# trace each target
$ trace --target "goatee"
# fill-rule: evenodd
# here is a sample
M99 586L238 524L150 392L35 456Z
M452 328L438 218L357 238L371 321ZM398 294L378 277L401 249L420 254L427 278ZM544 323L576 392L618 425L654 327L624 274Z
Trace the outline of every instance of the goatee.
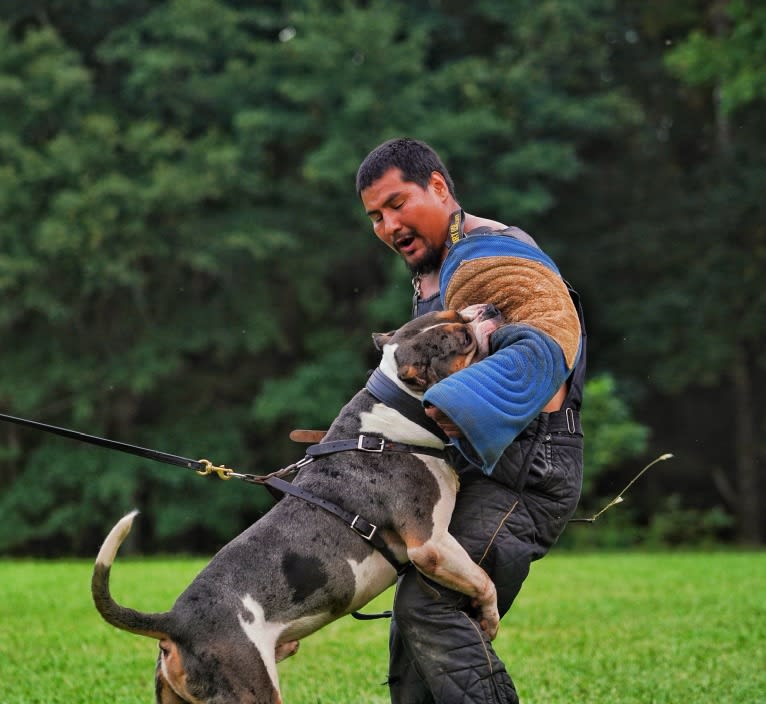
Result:
M440 268L442 260L442 253L429 245L424 255L419 261L410 263L405 261L412 276L421 276L437 272Z

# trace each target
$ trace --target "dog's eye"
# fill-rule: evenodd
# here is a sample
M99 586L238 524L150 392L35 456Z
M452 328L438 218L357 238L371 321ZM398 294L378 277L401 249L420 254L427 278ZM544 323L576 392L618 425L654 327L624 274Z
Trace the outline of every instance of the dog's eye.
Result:
M469 329L465 329L464 332L464 343L466 346L470 346L473 342L473 337Z

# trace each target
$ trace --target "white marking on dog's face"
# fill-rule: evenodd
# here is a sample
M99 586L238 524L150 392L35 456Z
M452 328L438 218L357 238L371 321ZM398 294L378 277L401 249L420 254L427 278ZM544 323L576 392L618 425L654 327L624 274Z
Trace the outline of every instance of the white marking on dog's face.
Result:
M419 399L423 397L423 392L417 393L398 378L398 364L395 358L395 353L399 346L398 342L383 346L382 357L379 366L380 370L400 388L410 395Z
M266 621L264 613L264 608L248 594L242 598L243 607L250 615L250 619L243 617L242 612L238 614L239 623L246 636L254 645L258 651L265 666L277 695L281 699L275 656L275 650L278 639L285 627L284 624Z
M406 418L401 414L385 404L380 403L374 405L372 411L360 413L361 426L360 433L380 434L392 441L412 444L439 449L444 448L444 442L423 427Z

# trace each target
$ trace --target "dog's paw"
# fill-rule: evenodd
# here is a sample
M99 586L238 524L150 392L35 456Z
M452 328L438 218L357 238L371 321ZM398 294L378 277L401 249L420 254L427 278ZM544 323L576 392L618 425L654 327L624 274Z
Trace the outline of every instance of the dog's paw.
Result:
M494 640L497 635L499 628L499 614L495 605L488 608L481 608L479 623L481 627L487 634L490 640Z
M277 645L275 649L275 657L277 663L295 654L299 648L299 641L295 640L296 641L290 641L283 643Z
M498 631L500 618L497 606L496 592L492 584L492 588L484 600L474 599L472 605L478 612L478 621L480 626L487 634L490 640L494 640Z

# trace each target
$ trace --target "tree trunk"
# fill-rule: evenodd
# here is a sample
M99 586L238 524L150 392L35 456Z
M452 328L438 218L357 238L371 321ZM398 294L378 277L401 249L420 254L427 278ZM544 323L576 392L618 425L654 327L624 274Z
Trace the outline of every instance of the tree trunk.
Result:
M755 420L752 405L752 389L751 378L746 351L740 346L732 373L734 401L736 453L736 473L739 502L738 521L740 542L749 545L761 545L760 502L758 468L758 450L756 440Z
M752 380L746 347L740 342L736 351L734 365L732 372L735 427L735 453L736 483L738 498L737 516L740 542L749 545L761 545L760 499L758 475L758 453L755 422L752 405ZM717 86L714 92L715 115L718 158L725 163L732 159L733 143L730 121L721 104L721 87ZM726 11L728 0L720 0L713 5L712 16L713 33L720 38L725 37L730 31L730 23Z

